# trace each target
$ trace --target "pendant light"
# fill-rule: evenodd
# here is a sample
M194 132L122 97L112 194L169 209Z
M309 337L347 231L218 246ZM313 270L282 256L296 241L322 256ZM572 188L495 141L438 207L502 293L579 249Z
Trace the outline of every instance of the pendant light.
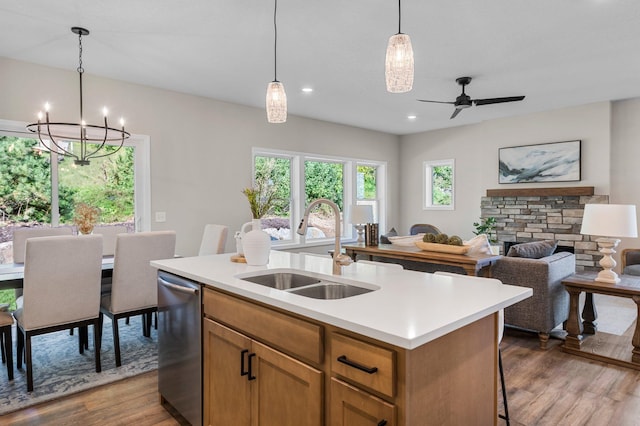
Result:
M286 122L287 116L287 102L285 90L283 84L277 80L277 0L275 0L274 11L274 79L268 86L266 96L266 104L267 118L269 123L282 123Z
M80 112L79 121L74 123L62 122L51 122L49 115L49 104L45 103L45 114L38 113L38 122L27 125L28 130L37 134L39 140L44 148L75 159L74 164L83 166L91 164L89 159L103 157L115 154L123 146L124 140L130 137L130 133L124 130L124 119L120 120L121 129L109 127L107 116L107 108L103 108L104 125L87 124L84 119L83 112L83 74L84 70L82 62L82 36L89 36L89 30L79 27L72 27L71 31L79 37L79 65L77 69L79 77L79 102ZM107 142L119 143L116 150L103 150ZM69 141L75 143L76 147L72 149L69 145Z
M402 93L411 91L414 77L414 63L413 52L410 39L408 35L401 32L401 0L398 0L399 12L399 18L398 33L390 37L389 40L386 55L385 72L387 91L394 93Z

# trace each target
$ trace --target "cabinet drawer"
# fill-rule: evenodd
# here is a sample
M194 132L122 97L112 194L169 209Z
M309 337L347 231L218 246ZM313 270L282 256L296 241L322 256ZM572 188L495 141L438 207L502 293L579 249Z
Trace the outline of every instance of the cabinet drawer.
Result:
M331 391L330 413L331 425L336 426L371 425L396 426L396 407L374 396L347 384L335 378L331 378L331 383L330 387Z
M285 352L316 364L321 364L323 360L324 347L323 342L323 328L319 325L314 324L226 294L208 289L203 292L204 311L206 315L261 341L269 344Z
M331 369L334 373L392 398L395 394L395 369L396 356L394 351L390 350L352 338L336 333L331 334Z

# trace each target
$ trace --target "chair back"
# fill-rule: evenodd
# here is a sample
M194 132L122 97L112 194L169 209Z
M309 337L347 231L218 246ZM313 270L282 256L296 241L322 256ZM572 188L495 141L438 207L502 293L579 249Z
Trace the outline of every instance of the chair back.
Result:
M119 313L157 306L157 270L150 265L150 261L173 258L175 254L176 231L156 231L117 235L111 293L111 305L108 309L113 313Z
M26 240L29 238L54 236L67 235L72 235L74 230L70 227L42 227L40 228L27 228L15 229L13 232L13 262L21 264L25 262L25 254Z
M24 273L24 295L22 325L25 330L32 330L90 319L98 317L100 305L100 294L102 259L102 237L94 235L86 235L80 236L71 235L27 239L26 244L26 255Z
M93 234L102 235L103 241L103 256L113 256L115 252L116 236L119 234L127 233L128 231L125 225L104 225L102 226L95 226L93 229Z
M427 233L440 234L441 232L438 228L432 225L428 224L415 224L410 227L410 235L415 235L421 233Z
M225 248L228 232L228 227L226 226L214 224L207 224L204 230L198 256L217 254L223 253Z
M503 284L500 280L493 278L488 278L465 275L442 271L437 271L433 274L438 275L447 276L466 279L470 281L476 281L480 280L489 281L496 283ZM504 331L504 309L500 309L498 313L498 344L500 343L503 337Z

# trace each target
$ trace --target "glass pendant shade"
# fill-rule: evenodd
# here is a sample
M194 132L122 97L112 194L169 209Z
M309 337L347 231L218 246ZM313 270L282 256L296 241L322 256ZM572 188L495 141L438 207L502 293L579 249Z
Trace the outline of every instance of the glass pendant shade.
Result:
M414 77L414 63L413 52L410 38L407 34L399 33L390 37L388 44L386 55L385 72L387 91L394 93L402 93L411 91Z
M269 83L266 95L266 102L267 118L269 123L282 123L286 122L287 116L287 102L285 90L283 84L278 81L273 81Z

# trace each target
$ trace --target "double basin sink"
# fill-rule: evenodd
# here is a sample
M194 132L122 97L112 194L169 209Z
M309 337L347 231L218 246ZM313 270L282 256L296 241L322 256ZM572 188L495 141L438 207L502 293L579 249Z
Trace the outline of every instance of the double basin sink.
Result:
M246 276L238 276L240 279L268 287L298 295L316 299L329 300L342 299L374 291L378 288L369 288L328 279L322 276L293 272L269 271L271 272Z

